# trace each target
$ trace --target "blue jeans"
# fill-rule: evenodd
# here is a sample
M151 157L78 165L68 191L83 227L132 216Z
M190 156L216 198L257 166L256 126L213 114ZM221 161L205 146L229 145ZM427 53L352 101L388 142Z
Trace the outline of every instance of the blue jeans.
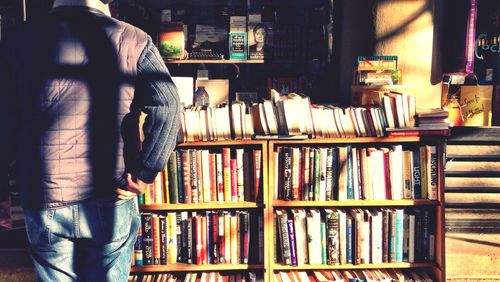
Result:
M69 205L61 208L38 211L25 210L24 214L31 255L36 269L37 281L127 281L130 269L132 251L140 223L140 218L135 200L93 199Z

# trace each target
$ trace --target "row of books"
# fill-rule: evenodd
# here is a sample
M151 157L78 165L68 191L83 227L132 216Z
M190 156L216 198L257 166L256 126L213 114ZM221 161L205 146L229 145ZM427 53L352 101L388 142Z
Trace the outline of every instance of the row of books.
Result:
M248 201L257 202L262 200L262 150L258 149L231 148L226 147L216 151L212 150L184 149L175 151L171 154L164 172L159 174L153 184L149 185L144 195L139 197L139 204L197 203L220 202L239 202Z
M303 209L275 210L276 244L276 261L286 265L298 266L306 264L315 265L334 265L400 262L428 262L434 260L435 242L435 232L431 222L430 210L425 208L408 209L398 208L354 209L346 210L345 209Z
M306 281L317 282L433 282L433 276L430 272L423 270L411 270L389 269L365 269L363 270L318 270L310 272L302 271L290 271L286 272L282 271L273 274L273 282L302 282Z
M438 174L436 145L411 146L403 150L403 145L394 145L389 148L357 147L349 145L341 147L295 147L277 146L274 153L275 163L275 194L277 199L286 200L325 201L334 200L366 200L437 199Z
M341 107L333 105L324 105L312 104L309 97L303 94L291 93L284 95L272 90L272 100L264 100L260 103L246 104L241 101L233 101L230 106L225 104L212 107L196 106L185 107L181 113L181 130L178 141L184 142L238 139L249 139L255 136L289 136L306 135L313 138L383 137L387 135L386 129L406 128L415 126L415 97L404 93L389 91L363 95L362 106Z
M217 272L190 272L179 275L179 274L166 273L140 274L133 274L128 277L128 282L252 282L263 281L262 277L258 277L254 272L243 273L245 272L240 272L232 274L229 274Z
M141 213L141 227L138 231L138 236L134 250L134 265L162 265L179 263L196 264L243 264L263 262L263 220L261 215L252 214L248 211L235 210L237 211L169 212L164 215L146 212Z

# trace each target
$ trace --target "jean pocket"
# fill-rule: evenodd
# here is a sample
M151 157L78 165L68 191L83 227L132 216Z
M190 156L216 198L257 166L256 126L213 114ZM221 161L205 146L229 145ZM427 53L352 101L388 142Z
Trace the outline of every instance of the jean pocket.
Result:
M30 210L24 210L25 223L28 240L31 246L51 246L50 234L56 210L54 209L49 210L34 211Z
M131 229L131 225L133 218L134 209L133 200L116 200L112 202L101 202L98 208L98 214L102 232L101 232L103 243L121 241L128 237Z

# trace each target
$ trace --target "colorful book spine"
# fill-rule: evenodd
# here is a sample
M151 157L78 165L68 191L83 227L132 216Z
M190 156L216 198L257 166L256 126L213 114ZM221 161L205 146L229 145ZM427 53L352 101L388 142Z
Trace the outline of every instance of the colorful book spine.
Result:
M291 265L293 266L297 266L297 253L295 232L294 230L293 221L292 219L288 219L287 222L288 232L290 245Z

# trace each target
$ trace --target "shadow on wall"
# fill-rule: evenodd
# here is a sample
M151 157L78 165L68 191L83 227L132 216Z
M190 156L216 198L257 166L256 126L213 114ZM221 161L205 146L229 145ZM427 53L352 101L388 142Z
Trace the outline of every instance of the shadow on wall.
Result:
M402 70L404 83L413 85L420 101L425 101L425 105L421 103L420 107L434 107L439 106L440 92L440 83L442 74L440 45L441 25L443 10L443 5L440 1L430 0L404 1L375 1L353 0L340 3L339 32L337 41L337 62L335 72L339 78L335 102L349 103L355 65L355 60L358 55L398 55L398 67Z

